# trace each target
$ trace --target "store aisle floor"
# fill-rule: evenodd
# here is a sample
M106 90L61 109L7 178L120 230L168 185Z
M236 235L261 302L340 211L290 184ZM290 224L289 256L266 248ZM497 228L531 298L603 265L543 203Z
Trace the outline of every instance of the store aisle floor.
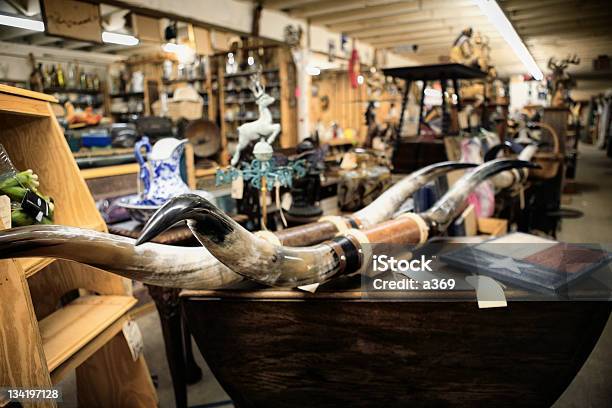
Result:
M605 152L590 145L580 144L576 179L577 185L577 194L566 196L570 202L561 206L582 211L584 215L577 219L565 219L562 223L562 228L558 235L559 240L566 242L612 243L612 159L607 157Z
M144 354L151 374L157 378L157 390L160 408L170 408L175 406L174 392L168 367L158 313L155 311L140 317L137 321L143 335L144 345ZM221 408L232 408L233 406L229 398L218 383L206 364L194 341L193 350L196 361L203 373L203 378L198 383L188 386L188 406L194 408L206 408L210 407Z
M568 196L572 200L562 206L579 210L583 212L584 216L578 219L567 219L563 221L562 229L558 236L559 240L567 242L612 243L612 159L606 157L605 152L588 145L581 145L579 149L577 180L578 194ZM555 403L554 408L580 408L584 407L599 408L609 407L609 403L612 399L612 333L612 318L611 318L591 355L577 376L559 400Z

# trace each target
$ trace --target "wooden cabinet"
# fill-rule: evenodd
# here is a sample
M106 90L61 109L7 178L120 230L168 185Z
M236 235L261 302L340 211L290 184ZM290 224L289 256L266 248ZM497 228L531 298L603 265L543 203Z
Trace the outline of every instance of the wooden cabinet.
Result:
M109 406L151 407L157 405L156 396L145 361L141 356L134 362L122 333L123 324L129 320L129 310L137 301L131 295L131 284L128 280L101 270L67 261L37 258L1 260L0 268L0 384L7 386L32 387L49 387L61 380L71 370L76 369L79 405L88 407ZM106 226L98 211L68 147L51 107L55 99L51 96L6 86L0 85L0 141L19 170L31 169L40 176L40 190L55 200L55 223L105 231ZM66 302L67 293L73 301Z

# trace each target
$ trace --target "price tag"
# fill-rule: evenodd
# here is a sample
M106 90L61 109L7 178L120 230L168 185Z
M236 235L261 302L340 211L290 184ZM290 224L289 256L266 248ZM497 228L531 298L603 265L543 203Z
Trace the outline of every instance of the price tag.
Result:
M242 176L238 177L232 181L231 188L231 197L235 199L242 199L243 197L243 191L244 185Z
M143 349L143 341L142 334L139 327L135 321L129 320L123 325L122 330L123 334L125 338L131 353L134 361L136 361L142 353Z
M22 201L21 206L24 211L29 214L35 218L37 222L41 222L44 216L49 217L49 208L46 201L41 197L35 193L27 189Z
M285 192L282 196L281 204L281 208L285 211L289 211L290 207L291 209L292 201L292 196L290 192Z
M11 228L11 213L10 198L5 195L0 196L0 219L2 224L6 229Z

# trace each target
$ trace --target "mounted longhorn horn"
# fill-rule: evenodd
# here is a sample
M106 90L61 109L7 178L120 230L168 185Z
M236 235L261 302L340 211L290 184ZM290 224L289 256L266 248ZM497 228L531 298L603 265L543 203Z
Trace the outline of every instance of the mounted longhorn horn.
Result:
M430 165L423 168L402 179L384 192L369 205L351 215L344 217L339 224L324 220L310 224L308 227L300 226L289 228L276 232L276 235L283 244L289 246L303 246L315 244L327 239L331 239L340 231L342 224L346 223L346 228L367 228L392 218L404 202L408 199L419 189L436 178L454 170L470 168L476 164L447 161ZM303 234L305 228L309 229L310 233Z
M75 261L105 270L122 276L149 284L168 287L197 289L226 287L243 279L217 261L207 250L197 247L178 247L151 243L138 247L134 246L134 240L116 235L78 228L56 225L35 225L4 230L0 232L0 259L28 257L47 257Z
M362 264L362 248L354 233L345 233L323 243L309 247L298 248L272 244L250 233L209 202L199 196L190 194L177 197L169 201L150 219L136 243L138 245L145 243L178 222L185 220L197 239L221 262L236 272L250 279L271 286L292 287L328 281L333 277L358 271ZM459 213L468 195L478 184L496 173L515 168L537 166L529 162L501 159L488 162L479 166L471 173L464 176L428 211L420 216L403 217L359 232L370 242L379 243L416 244L442 232Z
M204 248L187 248L150 243L138 247L134 247L135 240L114 235L79 228L56 225L34 225L0 231L0 259L31 257L48 257L75 261L93 266L132 279L153 285L191 289L210 289L226 287L242 280L242 276L235 273L218 261ZM432 165L413 173L399 181L368 206L354 215L365 224L372 225L389 218L413 192L434 178L448 171L471 166L463 163L445 162ZM293 239L299 239L311 235L313 225L307 225L300 228L293 228ZM332 227L328 237L333 237L338 231Z

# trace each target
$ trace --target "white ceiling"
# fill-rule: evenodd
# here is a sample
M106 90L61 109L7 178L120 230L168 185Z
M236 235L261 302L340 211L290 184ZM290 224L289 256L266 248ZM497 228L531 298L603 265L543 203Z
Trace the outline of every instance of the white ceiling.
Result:
M264 0L264 7L282 11L333 31L346 34L380 48L384 48L402 53L416 63L423 64L438 63L441 56L447 56L453 41L464 28L471 27L489 37L492 50L492 60L501 75L524 73L525 69L492 25L471 0ZM561 58L574 53L582 60L581 65L570 67L570 72L592 72L592 59L603 54L612 55L612 32L608 27L612 19L612 8L609 0L499 0L500 4L524 41L542 70L547 73L546 63L550 56ZM133 48L110 45L100 45L48 36L42 33L0 26L0 41L23 44L51 46L75 50L109 53L129 53L137 51ZM0 12L19 14L39 13L36 0L0 1ZM113 13L117 8L103 8L103 14ZM416 52L412 52L412 45L419 46ZM13 7L22 4L26 7ZM31 17L41 17L37 14Z
M489 37L492 50L492 59L500 74L505 75L525 72L524 68L494 27L471 0L265 0L263 6L283 11L294 17L305 18L312 24L325 26L331 30L344 33L377 47L401 51L418 63L426 64L439 62L439 57L448 55L452 43L464 27L471 27ZM570 71L592 72L592 60L602 54L612 55L612 35L608 26L612 18L612 9L608 0L500 0L500 5L510 19L542 70L547 71L546 65L549 57L562 58L575 52L583 60L578 67L572 67ZM418 45L417 53L412 51L412 45Z

